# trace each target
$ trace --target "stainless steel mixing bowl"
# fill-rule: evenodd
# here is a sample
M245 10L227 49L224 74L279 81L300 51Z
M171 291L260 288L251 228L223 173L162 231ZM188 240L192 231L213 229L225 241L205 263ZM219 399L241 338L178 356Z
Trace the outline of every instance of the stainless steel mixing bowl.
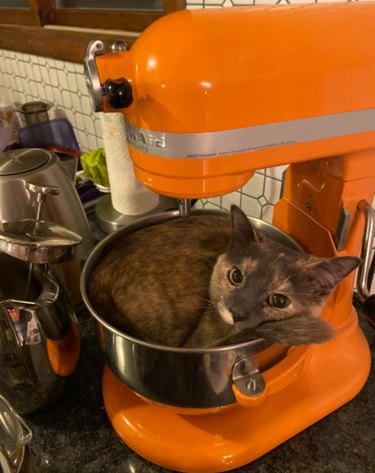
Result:
M186 408L212 408L234 404L236 400L232 387L234 383L239 390L250 396L257 396L264 388L261 375L257 367L256 355L267 349L271 344L262 339L226 346L207 349L187 348L174 348L146 342L123 333L112 326L106 320L106 314L98 314L91 304L87 294L87 287L90 276L103 252L122 236L149 226L160 224L179 217L178 211L171 211L143 218L112 233L96 246L87 260L81 276L81 289L84 301L95 321L97 336L107 364L119 379L140 395L154 402ZM275 240L297 250L302 250L293 239L272 225L257 219L250 218L251 222ZM220 213L220 211L204 210L196 210L192 213L208 215ZM276 358L267 362L267 367L280 360L280 352L278 350Z

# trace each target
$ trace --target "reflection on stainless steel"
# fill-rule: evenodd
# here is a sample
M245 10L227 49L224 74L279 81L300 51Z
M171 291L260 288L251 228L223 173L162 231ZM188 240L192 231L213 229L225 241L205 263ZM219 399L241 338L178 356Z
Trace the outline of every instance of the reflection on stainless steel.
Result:
M30 285L30 297L28 301L23 300L23 294L28 274L28 264L0 252L0 376L0 393L11 399L18 412L22 414L32 412L53 403L63 392L68 376L78 362L79 352L77 354L77 360L69 361L64 373L64 352L60 350L57 355L61 358L56 360L55 352L57 347L74 337L77 330L77 322L72 305L51 269L38 264L34 270ZM74 351L74 343L67 348Z
M188 217L191 213L191 200L189 199L178 199L178 203L180 215L182 217Z
M82 237L82 242L78 245L73 259L56 266L55 270L74 303L78 303L82 300L79 288L79 277L82 263L93 247L93 242L88 222L73 181L54 153L41 149L18 149L0 153L0 223L26 219L35 219L38 205L36 194L28 189L25 184L31 182L43 187L56 187L60 188L60 193L48 199L43 206L43 219L50 222L54 222L76 233Z
M95 58L96 56L104 54L105 50L103 42L96 40L89 43L84 61L84 75L90 98L93 110L97 112L103 110L103 103L102 105L103 94L98 72L96 65Z
M69 260L73 257L76 247L83 240L80 236L62 226L52 222L40 221L36 221L32 219L25 219L20 221L4 222L2 225L3 231L0 230L0 250L16 258L33 263L49 264L58 263Z
M263 378L260 373L260 370L254 365L253 360L249 357L243 357L234 364L232 368L232 379L234 383L238 389L241 393L248 396L255 397L262 393L265 388L265 383Z
M240 358L247 357L256 364L256 354L270 345L265 340L260 339L229 346L206 349L173 348L150 343L128 336L105 322L106 314L96 313L87 296L86 290L90 274L95 267L102 253L114 242L123 235L133 232L145 227L162 223L173 219L180 218L178 210L143 218L111 234L96 247L87 260L81 278L81 289L84 301L91 314L95 319L98 339L108 365L121 380L136 392L154 401L175 406L195 408L217 407L235 403L231 375L232 367ZM251 218L251 222L274 239L292 248L302 250L290 237L273 226L260 220ZM217 214L217 211L193 210L192 214Z
M268 346L264 340L257 340L234 347L223 347L219 349L213 349L197 350L171 349L161 346L143 343L137 340L132 340L105 328L101 327L103 331L103 343L102 347L105 352L107 362L116 375L133 390L149 399L158 402L175 406L196 408L217 407L230 404L235 402L231 380L228 376L227 371L238 358L245 355L255 358L255 354Z

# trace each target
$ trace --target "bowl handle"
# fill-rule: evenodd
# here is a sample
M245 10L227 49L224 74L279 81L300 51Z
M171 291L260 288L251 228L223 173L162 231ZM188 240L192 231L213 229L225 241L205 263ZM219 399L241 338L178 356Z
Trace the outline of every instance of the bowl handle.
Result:
M266 397L275 393L285 388L294 382L299 376L303 369L309 350L309 346L290 347L285 358L274 366L261 374L252 362L252 358L248 357L242 358L235 363L232 368L232 379L233 383L232 388L237 402L242 405L248 407L255 406L263 402Z

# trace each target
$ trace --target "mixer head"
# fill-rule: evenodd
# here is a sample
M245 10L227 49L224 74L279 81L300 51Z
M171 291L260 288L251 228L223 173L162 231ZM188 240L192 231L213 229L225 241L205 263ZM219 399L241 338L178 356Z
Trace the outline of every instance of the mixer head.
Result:
M179 198L201 198L229 193L243 186L257 169L357 151L375 147L375 51L372 46L375 42L375 5L342 4L338 5L302 5L282 7L185 10L168 15L154 23L142 33L130 51L117 43L114 53L105 54L103 43L95 41L90 44L85 62L85 72L95 109L108 112L119 111L125 114L128 143L137 178L146 186L157 193Z

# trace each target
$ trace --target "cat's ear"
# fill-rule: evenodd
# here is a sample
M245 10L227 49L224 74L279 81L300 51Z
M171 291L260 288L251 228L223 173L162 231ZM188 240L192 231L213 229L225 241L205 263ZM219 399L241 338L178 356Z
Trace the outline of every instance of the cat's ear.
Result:
M343 279L349 274L356 268L360 265L361 259L356 257L350 256L345 256L343 257L336 257L325 259L318 260L317 262L311 263L307 266L318 272L319 281L320 280L323 286L323 283L328 289L333 288Z
M237 249L245 248L249 242L259 241L258 235L255 229L254 229L245 213L236 205L232 205L231 208L232 232L232 237L230 245L230 249Z

